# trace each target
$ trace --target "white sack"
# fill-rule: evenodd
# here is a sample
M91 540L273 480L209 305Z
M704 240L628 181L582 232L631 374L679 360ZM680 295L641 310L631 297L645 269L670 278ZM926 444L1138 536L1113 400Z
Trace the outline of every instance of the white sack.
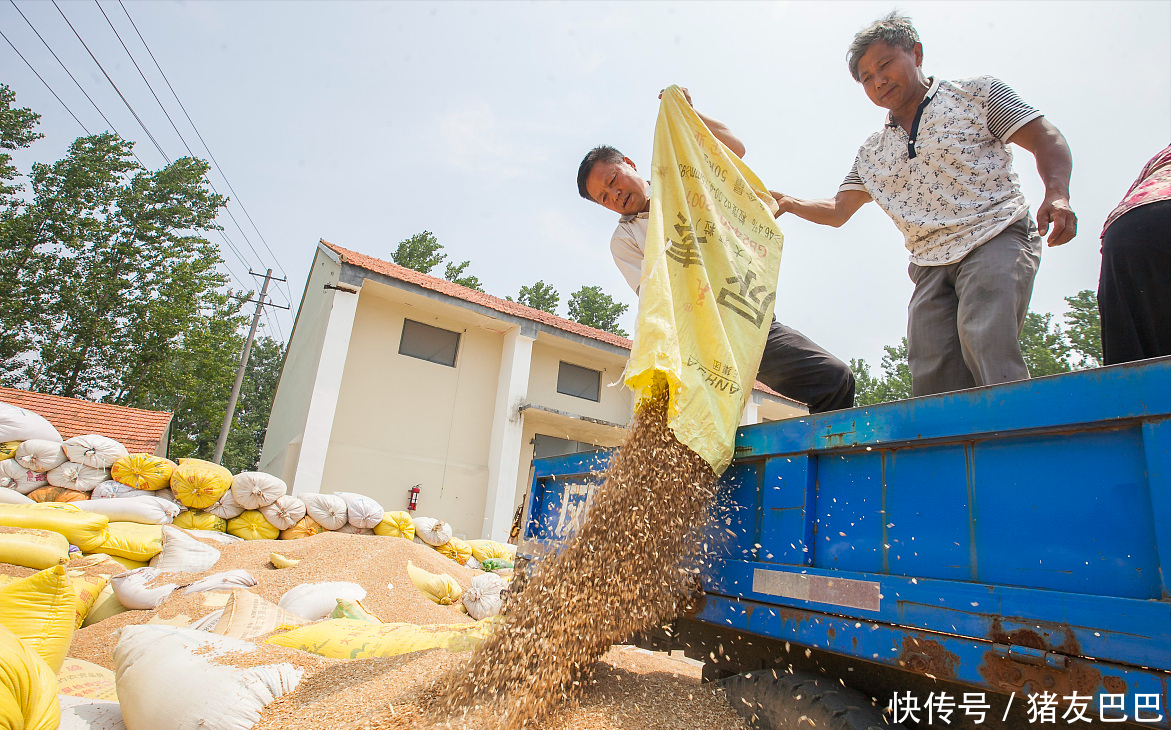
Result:
M125 626L113 654L118 694L128 730L248 730L259 722L262 709L269 703L294 689L303 675L303 670L286 663L239 669L231 664L232 655L255 652L258 647L248 642L185 628L160 625Z
M69 460L60 442L40 439L31 439L23 442L16 449L13 460L22 466L37 472L47 472Z
M374 533L373 529L357 527L351 524L345 524L335 532L350 534L368 535Z
M63 443L63 447L70 461L81 463L97 468L108 469L120 458L129 454L125 446L111 438L94 434L71 437Z
M218 561L221 554L219 550L192 537L183 530L172 525L165 525L162 530L163 547L161 551L150 560L150 568L165 572L184 572L199 573L211 569Z
M287 493L287 486L285 482L277 477L263 472L243 472L233 477L231 489L236 502L246 509L259 509L272 503Z
M314 621L326 618L337 607L337 598L352 601L360 601L366 597L366 590L359 585L351 582L322 582L320 583L306 583L296 586L285 593L278 602L278 606L307 620Z
M33 412L8 403L0 403L0 443L11 441L23 441L33 439L40 439L61 442L62 438L58 432L48 420Z
M121 573L110 578L110 584L118 601L128 609L155 609L178 588L178 584L169 583L147 588L163 571L152 567L143 567Z
M281 530L289 529L306 516L306 505L301 499L287 495L283 495L270 504L262 507L258 510L271 524Z
M14 489L10 487L0 486L0 504L26 504L35 503L35 501ZM0 484L6 477L0 476Z
M347 520L350 525L359 528L372 528L376 526L382 521L384 514L383 508L373 499L359 494L344 492L333 492L336 496L341 497L347 504Z
M74 504L85 511L106 515L111 522L131 522L152 525L169 525L179 513L177 506L164 499L147 496L82 500Z
M70 461L53 468L45 474L50 485L85 492L90 492L104 481L109 480L109 469L94 467L79 463Z
M181 504L174 495L170 488L165 488L158 490L139 490L114 480L106 480L97 485L90 494L90 500L117 498L142 497L148 497L160 499L170 502L181 512L186 511L187 507Z
M58 730L127 730L123 720L119 702L58 694L61 716Z
M412 520L415 526L416 536L426 543L434 547L438 547L449 542L452 536L452 529L450 525L437 519L426 517L417 517Z
M205 511L212 514L220 517L226 520L230 520L242 514L245 508L236 501L233 494L233 490L229 489L223 495L216 503L211 506L206 508Z
M243 538L215 530L199 530L182 528L182 531L191 536L196 538L207 539L223 544L229 544L242 541Z
M348 523L346 502L338 496L312 493L299 495L305 505L306 514L311 517L326 530L336 530Z
M48 485L46 474L28 468L17 463L15 459L0 460L0 487L6 487L16 491L21 495L25 495L40 487Z
M184 595L202 592L215 591L229 591L243 587L252 587L257 585L257 581L247 570L235 569L210 575L191 584L184 591Z
M200 619L194 621L186 628L197 631L213 632L218 625L223 615L225 609L221 608Z
M507 581L492 573L486 573L472 578L469 588L463 592L461 599L470 616L477 621L490 617L499 615L502 604L501 591L507 587Z

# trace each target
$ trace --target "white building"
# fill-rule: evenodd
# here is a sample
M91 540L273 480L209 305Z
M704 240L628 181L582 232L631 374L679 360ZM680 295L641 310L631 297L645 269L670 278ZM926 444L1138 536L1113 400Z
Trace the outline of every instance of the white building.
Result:
M620 383L631 344L630 340L321 241L317 249L290 340L261 455L260 468L289 482L294 493L352 491L372 496L388 509L406 509L410 487L421 488L416 514L437 517L451 523L457 536L506 540L515 510L527 492L531 460L538 457L617 445L632 414L632 393ZM757 385L745 411L745 424L805 413L804 406Z

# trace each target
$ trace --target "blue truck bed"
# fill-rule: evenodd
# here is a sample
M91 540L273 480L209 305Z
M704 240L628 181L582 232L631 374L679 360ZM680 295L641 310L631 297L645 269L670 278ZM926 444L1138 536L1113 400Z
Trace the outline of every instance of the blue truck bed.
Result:
M707 631L732 670L766 667L780 642L1023 701L1029 696L1088 697L1087 715L1139 720L1144 726L1169 728L1168 686L1171 679L1171 357L740 428L733 463L721 478L716 518L710 528L702 597L686 621ZM571 535L608 455L600 452L535 461L520 555L536 560Z

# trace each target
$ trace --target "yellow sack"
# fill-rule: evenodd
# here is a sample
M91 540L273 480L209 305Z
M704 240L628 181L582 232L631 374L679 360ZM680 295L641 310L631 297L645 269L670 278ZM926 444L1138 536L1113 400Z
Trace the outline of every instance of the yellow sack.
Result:
M67 656L61 669L57 674L57 693L97 700L118 702L115 684L115 672L90 662Z
M104 575L87 575L81 570L67 570L74 597L73 605L75 616L74 628L80 628L94 603L98 600L109 581L109 577ZM18 578L0 575L0 586L15 582Z
M156 491L169 486L176 464L168 459L145 453L133 453L119 458L111 467L111 478L119 482L140 490Z
M5 563L40 570L68 562L68 540L59 533L46 530L8 527L0 527L0 563Z
M0 504L0 526L18 527L47 530L60 533L72 544L77 546L85 553L96 552L108 536L108 518L104 515L84 511L73 505L52 503L45 504L26 504L14 505Z
M18 579L0 587L0 624L15 634L28 647L42 657L54 672L60 668L70 645L75 624L74 597L72 585L64 567L59 565L24 578Z
M57 683L52 670L45 661L16 636L12 631L0 626L0 727L27 730L57 730L60 720L60 709L57 699Z
M731 460L735 433L755 380L773 313L783 237L772 215L777 205L756 175L712 135L675 85L664 91L656 128L652 164L652 195L642 273L636 335L624 379L640 404L665 385L669 390L668 425L681 442L704 458L719 474Z
M280 530L269 522L259 510L247 510L227 522L227 533L247 540L264 539L273 540L279 538Z
M413 520L408 512L402 511L386 511L384 515L382 521L373 528L375 534L383 536L398 537L410 540L414 538L415 532Z
M270 633L278 628L289 629L304 625L310 622L244 589L237 589L232 591L221 616L212 633L238 639L248 640Z
M107 555L129 559L134 561L147 562L162 550L162 526L127 522L110 522L109 527L109 537L98 551Z
M268 638L265 643L308 651L328 658L349 659L382 658L431 649L439 648L455 652L470 650L479 645L494 629L494 623L489 621L461 624L420 625L407 623L374 623L350 619L329 619Z
M173 471L170 482L175 497L184 505L193 509L202 509L213 505L231 487L232 475L225 467L202 460L188 458L179 460L179 464Z
M122 566L127 570L131 570L142 567L146 567L149 565L149 561L139 561L115 555L109 555L107 556Z
M472 557L473 552L469 544L465 541L456 537L452 537L449 541L441 545L435 547L435 550L440 553L462 565L466 564L468 559Z
M318 534L324 531L324 528L311 517L305 516L291 527L281 531L279 535L280 539L285 540L298 539Z
M514 545L488 540L473 540L466 543L470 546L474 558L478 561L482 562L487 559L500 559L513 560L516 552L516 546Z
M0 443L0 461L14 457L15 452L17 448L22 442L20 441L8 441Z
M447 574L434 574L413 565L409 560L407 566L408 575L415 586L427 598L440 605L452 605L459 601L462 594L462 589L456 580Z
M227 521L216 515L198 510L186 510L173 519L173 525L180 528L194 530L203 530L225 532L227 528Z
M82 627L90 626L127 610L118 600L113 591L112 585L107 583L94 601L82 623Z
M373 623L383 623L382 620L375 615L358 601L354 601L338 598L336 607L330 614L328 618L333 619L348 619Z

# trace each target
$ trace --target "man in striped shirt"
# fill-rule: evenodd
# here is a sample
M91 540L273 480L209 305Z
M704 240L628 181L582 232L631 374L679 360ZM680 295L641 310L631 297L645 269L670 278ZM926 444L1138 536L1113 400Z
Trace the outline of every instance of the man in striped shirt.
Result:
M951 82L925 76L922 70L923 48L909 18L893 12L856 34L848 55L850 71L874 104L889 110L885 125L862 144L853 166L834 199L804 200L773 192L781 210L819 224L841 226L865 203L874 199L903 233L910 256L909 275L916 286L908 309L908 356L914 396L925 395L1029 378L1018 344L1041 252L1040 236L1048 232L1048 245L1060 245L1075 237L1077 220L1068 202L1072 159L1065 139L1057 128L1000 80L987 76ZM1046 193L1034 223L1011 163L1010 141L1033 153Z

